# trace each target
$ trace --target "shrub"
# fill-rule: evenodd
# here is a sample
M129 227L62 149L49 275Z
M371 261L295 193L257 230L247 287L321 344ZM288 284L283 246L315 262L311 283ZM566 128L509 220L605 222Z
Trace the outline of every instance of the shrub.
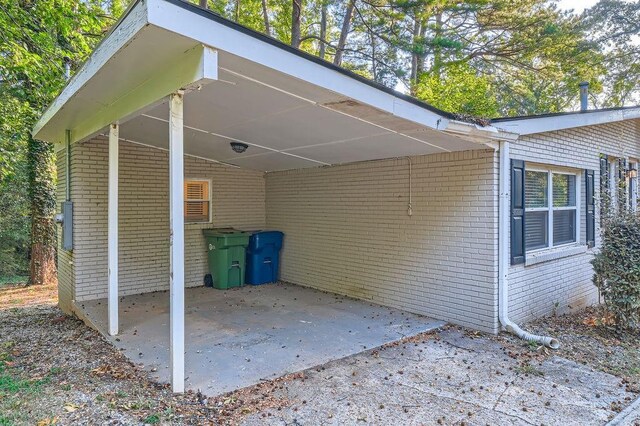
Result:
M617 328L621 330L640 327L640 216L635 213L623 211L614 215L607 215L603 220L601 231L601 248L592 261L594 269L594 275L593 280L603 297L606 308L613 316Z

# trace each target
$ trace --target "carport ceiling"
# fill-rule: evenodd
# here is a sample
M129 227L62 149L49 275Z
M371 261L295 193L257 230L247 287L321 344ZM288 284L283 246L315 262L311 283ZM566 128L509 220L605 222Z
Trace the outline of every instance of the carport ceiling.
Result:
M219 79L185 95L184 106L184 149L187 154L252 169L267 171L300 168L385 158L438 153L461 150L478 149L478 144L401 119L320 88L264 72L259 65L233 58L223 52L219 52ZM121 125L120 136L126 140L168 149L168 106L166 102ZM231 141L245 142L249 147L245 153L235 153L230 146Z

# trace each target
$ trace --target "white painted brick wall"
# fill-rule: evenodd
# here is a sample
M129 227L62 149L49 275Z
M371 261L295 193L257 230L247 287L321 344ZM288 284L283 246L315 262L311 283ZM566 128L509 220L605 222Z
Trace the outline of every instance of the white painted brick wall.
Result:
M413 217L407 215L409 180L407 158L359 163L348 165L271 173L267 174L267 227L285 232L285 242L282 254L282 279L302 285L363 299L491 332L497 331L497 157L493 151L483 150L413 157Z
M578 309L598 301L598 292L592 281L593 270L589 262L593 256L593 249L585 253L528 266L518 265L510 267L510 315L513 320L522 322L553 313L555 309L560 313ZM511 158L540 163L574 168L583 173L585 169L595 170L596 197L599 191L599 153L617 157L640 157L640 120L623 122L544 133L522 137L520 141L511 144ZM581 242L586 243L585 198L584 173L581 177ZM596 207L596 228L599 224L599 208ZM595 232L598 240L599 230Z
M57 266L59 307L68 314L72 313L72 302L75 296L74 290L75 270L73 262L74 258L73 251L67 251L62 249L62 226L56 225L57 241ZM57 152L56 157L57 179L56 193L57 199L57 208L56 212L62 213L61 204L66 199L66 152L63 150Z
M185 176L212 178L214 225L244 228L270 228L285 231L285 244L282 254L282 278L295 283L360 298L490 332L497 331L497 200L498 156L491 149L413 157L413 217L407 217L408 184L408 159L395 159L338 166L271 173L264 178L262 173L232 168L190 157L185 160ZM168 284L168 159L165 151L122 142L120 149L120 265L121 295L166 289ZM74 146L72 157L72 198L75 203L74 253L60 251L61 305L75 296L79 301L106 296L107 141L101 138ZM598 296L591 282L590 252L530 266L518 265L510 268L510 312L514 320L523 321L552 312L556 302L560 311L594 302ZM596 171L596 190L599 184L599 153L640 158L640 126L636 121L527 136L511 145L511 158L540 163ZM206 268L206 253L200 229L213 225L186 225L186 281L189 286L201 285ZM64 197L64 150L58 156L59 176L58 191L60 202ZM581 241L585 240L585 222L582 216ZM582 203L586 200L582 181Z
M119 265L120 295L127 295L168 289L169 255L168 157L166 151L120 141ZM91 141L74 145L72 151L72 199L74 203L74 218L75 296L77 301L107 297L107 199L108 141L102 137ZM201 229L213 227L263 228L265 224L265 194L263 173L234 168L187 156L185 160L185 176L212 179L212 196L213 224L187 224L185 235L185 282L188 287L202 285L204 275L207 271L206 249Z

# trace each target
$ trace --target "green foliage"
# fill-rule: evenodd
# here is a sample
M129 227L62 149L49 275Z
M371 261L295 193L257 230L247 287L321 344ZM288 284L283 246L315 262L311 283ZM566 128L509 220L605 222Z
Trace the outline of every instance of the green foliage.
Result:
M594 269L594 276L593 281L603 296L606 307L613 315L616 326L620 329L627 329L640 327L640 216L635 213L624 211L617 213L605 215L602 225L602 245L592 262Z
M152 414L143 419L143 423L146 424L158 424L160 421L160 416L156 414Z
M14 370L7 367L5 361L0 361L0 396L15 394L21 392L33 392L38 390L41 386L49 381L48 377L32 380L19 378L16 374Z
M601 53L604 70L604 74L601 81L605 91L600 103L602 106L613 107L640 103L640 1L608 0L600 0L594 7L585 11L581 25L584 32L598 48Z
M68 57L73 69L78 67L114 21L113 16L123 12L125 0L100 1L92 0L79 2L75 0L40 1L21 0L0 3L0 124L0 209L3 213L0 217L0 275L25 273L30 244L40 244L50 252L55 244L55 230L52 219L55 209L55 170L53 146L30 138L30 131L38 116L59 92L65 83L63 59Z
M10 96L5 91L0 91L0 212L0 276L26 274L29 249L29 229L30 225L29 214L28 186L26 161L27 157L26 141L20 129L25 128L30 120L30 109L28 104Z
M416 93L417 97L441 109L469 115L484 117L492 117L498 114L498 105L495 98L489 95L492 90L492 84L488 77L480 75L467 64L463 63L457 63L444 68L439 75L433 72L425 73L421 76L417 86Z

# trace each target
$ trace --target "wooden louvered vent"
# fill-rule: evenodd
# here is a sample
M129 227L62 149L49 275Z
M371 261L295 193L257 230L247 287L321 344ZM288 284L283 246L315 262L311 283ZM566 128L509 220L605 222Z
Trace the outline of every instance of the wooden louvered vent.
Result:
M204 181L191 180L185 181L184 188L185 205L184 206L185 222L208 222L210 218L209 209L210 200L209 199L209 181Z

